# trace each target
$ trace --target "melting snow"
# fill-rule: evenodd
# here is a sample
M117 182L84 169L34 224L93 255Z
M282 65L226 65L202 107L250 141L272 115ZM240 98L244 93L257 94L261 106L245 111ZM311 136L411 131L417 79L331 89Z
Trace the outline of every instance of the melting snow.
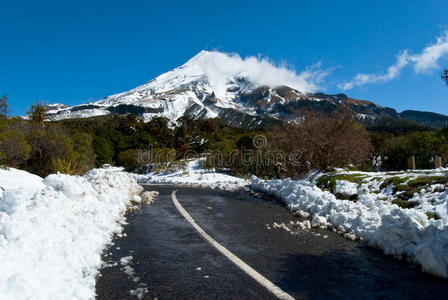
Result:
M236 177L221 173L217 173L213 170L207 170L202 168L201 163L204 159L195 159L186 161L186 167L173 171L168 171L154 172L144 175L134 175L138 182L145 184L167 184L190 185L203 187L207 187L215 189L229 190L235 190L243 187L249 184L249 181Z
M386 254L391 254L399 257L406 256L412 261L422 266L422 270L441 277L448 277L448 191L441 193L434 192L430 189L415 195L421 203L418 207L410 209L403 209L388 201L380 200L378 191L374 192L376 183L372 178L372 191L364 184L355 192L355 185L340 181L337 186L338 192L350 194L358 194L359 201L338 200L331 192L323 191L312 182L306 180L296 181L290 179L265 181L254 177L251 184L251 188L275 197L281 200L293 210L300 214L307 213L312 216L311 227L329 227L352 240L359 238L365 241L371 246L383 249ZM440 216L439 220L429 219L424 212L435 210ZM402 172L393 176L413 176L412 172ZM362 173L373 177L384 176L385 174L379 173ZM439 171L432 171L433 175L437 175ZM274 227L281 226L275 223ZM305 228L310 226L300 226Z
M0 195L0 295L4 299L95 299L95 280L101 265L101 254L106 245L111 242L113 233L121 232L124 221L123 215L130 200L143 190L130 175L117 168L95 169L83 177L58 174L50 175L44 179L26 172L13 169L0 171L0 185L6 189Z

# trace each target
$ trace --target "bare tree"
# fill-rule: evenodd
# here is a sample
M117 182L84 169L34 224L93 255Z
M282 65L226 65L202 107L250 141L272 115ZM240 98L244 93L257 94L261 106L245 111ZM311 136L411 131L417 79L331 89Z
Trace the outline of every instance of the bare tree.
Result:
M368 135L364 128L358 124L356 120L350 112L338 110L329 115L320 112L312 111L308 112L301 117L298 122L286 124L281 128L276 128L270 132L271 144L274 148L288 151L290 153L295 153L292 162L290 156L288 169L289 174L307 172L310 168L323 169L327 169L333 167L344 167L350 164L360 166L368 161L371 148L371 144L369 140Z

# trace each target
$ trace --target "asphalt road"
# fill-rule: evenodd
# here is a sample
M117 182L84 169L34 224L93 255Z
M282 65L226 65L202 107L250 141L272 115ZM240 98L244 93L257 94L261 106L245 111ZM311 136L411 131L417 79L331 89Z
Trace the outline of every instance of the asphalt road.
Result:
M276 285L297 299L401 299L405 298L420 299L445 299L448 281L421 272L416 268L357 242L348 241L329 231L318 229L313 231L321 236L305 232L293 235L281 229L267 229L266 224L280 223L298 220L285 207L278 203L254 198L241 191L233 193L192 188L154 187L148 189L161 192L154 204L142 206L139 212L129 214L125 232L128 237L116 238L113 245L106 250L102 258L109 263L103 267L96 284L98 299L136 299L129 292L138 288L147 288L146 299L276 299L271 293L237 267L202 238L174 207L171 197L172 190L178 189L177 199L193 218L210 236ZM119 262L121 258L130 255L134 257L131 266L135 273L131 276ZM327 240L321 237L327 235Z

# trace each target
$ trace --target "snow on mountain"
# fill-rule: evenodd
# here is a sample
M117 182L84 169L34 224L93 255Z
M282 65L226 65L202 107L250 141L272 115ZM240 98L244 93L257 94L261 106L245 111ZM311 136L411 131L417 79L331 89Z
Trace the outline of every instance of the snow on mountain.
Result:
M183 65L157 77L146 84L125 92L109 96L97 102L73 107L69 107L59 104L49 105L49 112L53 119L77 118L97 116L113 113L125 113L132 112L143 116L147 121L156 116L165 117L174 122L180 117L184 115L195 118L212 118L217 117L225 110L234 110L251 115L256 115L255 109L238 100L241 96L249 93L262 86L288 86L302 92L313 92L318 86L313 82L316 73L311 71L305 71L299 74L284 67L276 66L266 59L258 59L254 57L243 59L236 54L227 54L214 51L202 51ZM297 91L297 95L303 94ZM273 95L277 95L274 91Z
M147 121L155 117L166 117L172 124L176 124L176 120L184 116L195 119L218 118L228 125L253 128L280 119L296 119L298 111L313 109L330 112L341 106L348 107L362 122L373 122L384 117L396 119L403 117L431 126L447 125L448 121L434 123L433 117L427 114L419 117L398 114L394 109L384 108L369 101L353 99L343 94L331 95L313 92L319 88L317 84L325 73L311 69L298 73L284 67L275 65L268 60L251 57L243 59L236 54L230 54L213 51L202 51L183 65L159 76L145 84L125 92L109 96L97 102L70 107L62 104L54 104L47 106L52 120L83 118L113 114L122 114L133 113Z
M256 87L264 85L275 87L285 85L304 92L312 92L318 87L308 79L313 75L309 72L303 72L298 75L294 72L283 67L277 67L264 58L260 60L254 57L243 59L235 54L227 54L214 51L211 52L203 50L183 65L173 70L163 74L146 84L126 92L108 97L98 103L105 104L112 104L121 103L132 104L140 100L143 104L146 97L152 98L151 95L160 94L166 94L174 90L195 86L203 93L214 93L218 99L223 100L221 104L228 104L228 102L234 100L238 92L248 91Z

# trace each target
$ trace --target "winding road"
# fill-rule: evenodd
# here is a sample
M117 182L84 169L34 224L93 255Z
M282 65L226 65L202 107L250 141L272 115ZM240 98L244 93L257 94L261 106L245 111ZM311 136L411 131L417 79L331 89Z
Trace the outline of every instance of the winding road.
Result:
M395 299L399 298L428 299L445 299L448 281L421 272L416 268L359 243L346 240L334 233L321 229L313 229L313 233L302 231L295 235L281 229L268 229L266 224L287 223L298 220L280 203L265 201L249 196L243 191L230 193L205 189L163 186L152 186L146 188L159 191L160 195L152 205L143 205L139 211L129 214L124 237L116 237L113 244L103 253L103 260L107 262L96 282L98 299L136 299L138 293L130 292L146 289L147 293L141 293L144 299L326 299ZM127 267L119 260L128 256L134 257ZM234 261L234 257L253 270L252 274ZM256 279L255 272L267 281ZM189 215L191 220L182 212L182 208Z

